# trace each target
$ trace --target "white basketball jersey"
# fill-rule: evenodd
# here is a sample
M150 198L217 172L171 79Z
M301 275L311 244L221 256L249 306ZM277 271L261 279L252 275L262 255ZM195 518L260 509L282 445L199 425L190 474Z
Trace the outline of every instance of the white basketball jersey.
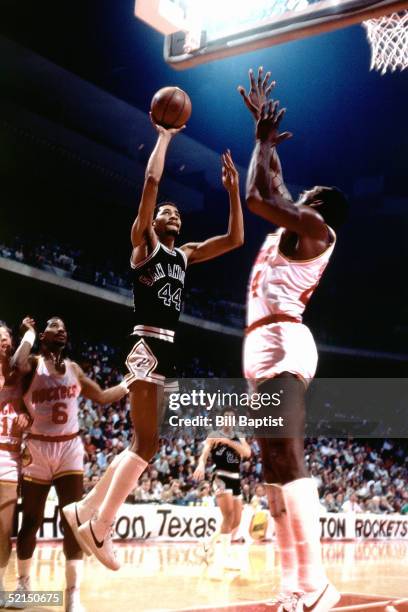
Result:
M16 430L16 423L18 415L16 410L22 397L22 393L20 385L14 386L4 386L0 391L0 444L15 445L17 450L18 450L21 443L22 434Z
M336 239L334 231L329 228L333 239L332 244L320 255L310 260L298 261L289 259L280 252L279 245L284 228L280 228L276 233L268 234L259 252L251 273L248 289L247 304L247 326L267 316L282 314L291 316L301 322L303 312L327 265L334 248Z
M78 432L79 428L78 419L78 404L77 399L81 391L81 387L70 360L65 360L66 371L64 375L51 375L46 366L44 359L41 355L38 359L38 365L29 389L24 396L26 406L33 420L29 433L51 436L69 435Z

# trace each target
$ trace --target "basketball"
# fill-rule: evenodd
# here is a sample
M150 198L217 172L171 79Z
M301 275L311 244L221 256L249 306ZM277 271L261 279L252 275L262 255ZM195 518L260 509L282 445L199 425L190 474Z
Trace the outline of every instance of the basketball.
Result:
M154 122L167 129L174 128L180 128L189 120L192 110L192 106L191 101L186 92L179 88L174 86L169 86L161 89L156 92L152 99L151 106L151 111Z

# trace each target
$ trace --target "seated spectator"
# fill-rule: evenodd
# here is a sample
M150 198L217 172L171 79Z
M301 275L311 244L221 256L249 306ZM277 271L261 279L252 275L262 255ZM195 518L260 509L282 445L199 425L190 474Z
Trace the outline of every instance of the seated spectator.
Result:
M255 491L250 503L252 507L256 510L264 509L268 509L268 502L265 488L262 484L258 484L255 488Z
M362 512L362 508L358 502L356 493L351 493L350 498L345 501L342 506L342 511L348 513L358 513Z
M151 489L151 482L149 478L143 477L140 484L135 490L134 493L134 499L135 503L144 503L153 501L153 495Z
M161 500L163 503L176 504L180 502L183 498L183 494L181 490L179 480L175 479L168 485L163 487L162 495L161 496Z
M382 512L380 505L380 497L376 496L372 498L367 500L367 504L366 507L368 512L376 514L381 514Z

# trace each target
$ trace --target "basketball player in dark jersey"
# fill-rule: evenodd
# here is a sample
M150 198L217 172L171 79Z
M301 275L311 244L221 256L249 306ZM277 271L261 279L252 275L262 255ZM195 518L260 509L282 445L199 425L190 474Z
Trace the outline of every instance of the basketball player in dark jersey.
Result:
M231 568L231 561L228 557L233 531L239 527L242 511L242 504L240 480L240 467L241 459L250 457L251 450L245 439L237 437L230 426L224 426L220 433L220 437L208 437L205 443L195 471L193 476L197 480L202 480L205 475L205 469L208 457L211 457L211 462L215 469L212 484L217 500L217 504L222 514L222 523L219 531L213 535L207 548L212 548L216 543L220 543L218 554L216 553L216 564ZM235 416L234 412L230 407L223 410L223 416Z
M131 256L135 309L131 348L126 361L130 374L131 416L135 434L130 447L121 454L121 460L114 470L108 471L91 493L84 500L67 510L71 515L71 522L80 543L92 551L99 560L110 569L117 570L119 566L111 540L111 529L116 513L136 484L158 447L158 408L162 402L163 389L166 377L174 376L174 335L182 308L186 266L212 259L243 245L243 224L238 175L229 151L222 155L222 182L229 195L230 209L228 230L225 234L211 238L202 242L188 243L179 248L174 246L181 227L180 212L173 202L166 202L156 207L159 184L163 171L167 149L172 139L180 130L164 128L154 124L158 134L157 142L148 162L139 210L131 230L131 239L133 250Z

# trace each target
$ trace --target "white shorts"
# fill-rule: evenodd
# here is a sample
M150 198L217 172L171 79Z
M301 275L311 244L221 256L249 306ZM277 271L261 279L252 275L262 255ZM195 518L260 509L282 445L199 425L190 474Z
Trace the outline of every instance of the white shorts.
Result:
M246 336L244 344L244 375L246 379L255 381L259 384L284 372L289 372L303 379L306 383L315 376L318 359L317 349L311 332L304 324L292 322L279 322L256 328Z
M18 483L20 472L21 467L20 454L19 452L12 452L4 450L0 450L0 482Z
M70 440L59 442L48 442L40 440L28 439L23 453L22 466L23 479L41 484L50 484L54 480L60 477L75 474L82 475L84 470L84 449L82 441L79 435Z

